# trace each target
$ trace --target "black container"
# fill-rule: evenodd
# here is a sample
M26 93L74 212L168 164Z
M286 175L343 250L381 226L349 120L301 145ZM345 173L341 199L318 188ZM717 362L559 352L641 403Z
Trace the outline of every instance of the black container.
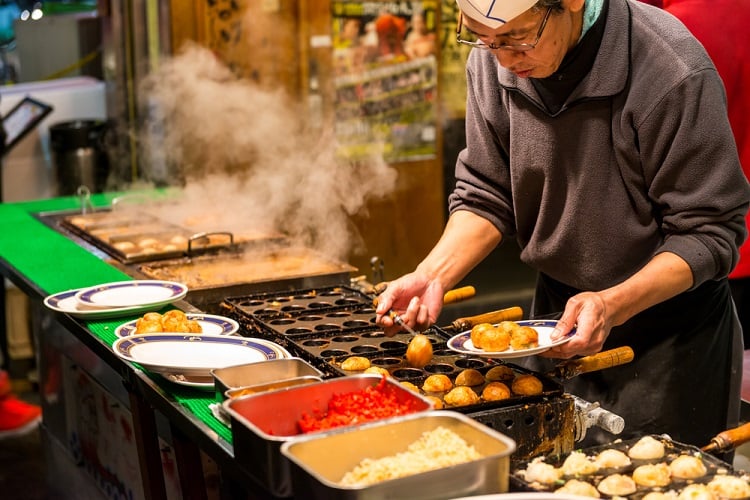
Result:
M75 120L52 124L49 129L51 147L54 155L59 195L75 195L80 186L85 186L92 192L100 192L104 190L109 172L109 161L104 144L107 130L107 123L99 120Z

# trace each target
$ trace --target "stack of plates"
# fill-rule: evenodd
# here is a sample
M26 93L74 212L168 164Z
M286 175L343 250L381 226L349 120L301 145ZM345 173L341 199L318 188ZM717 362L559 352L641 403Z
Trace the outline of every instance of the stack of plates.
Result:
M50 309L77 317L89 319L101 319L142 313L151 310L155 310L185 297L188 290L186 285L176 282L156 280L133 280L131 281L114 282L81 289L73 289L51 295L45 298L44 303Z
M233 336L239 329L238 323L230 318L205 314L186 313L187 318L198 322L202 328L201 334L174 333L157 333L135 334L137 320L128 321L114 330L118 338L112 346L114 352L122 359L133 362L178 384L200 388L213 389L214 385L211 370L236 365L290 357L290 353L277 344L266 340ZM134 280L109 283L87 288L68 290L45 297L44 303L49 309L85 319L100 319L139 314L157 310L186 296L188 289L181 283L157 280Z

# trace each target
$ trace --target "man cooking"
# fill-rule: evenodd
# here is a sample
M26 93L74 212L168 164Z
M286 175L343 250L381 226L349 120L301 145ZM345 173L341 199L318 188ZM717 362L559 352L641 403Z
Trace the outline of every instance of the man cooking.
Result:
M525 358L530 367L544 372L562 358L591 354L625 344L634 348L635 360L630 364L577 377L566 383L566 390L623 416L626 424L623 439L650 433L666 433L678 441L704 446L718 432L738 425L742 351L741 333L726 277L738 261L738 247L746 237L744 219L750 200L750 189L742 171L728 120L722 83L709 57L691 34L672 15L644 3L625 0L459 0L458 43L474 45L467 62L466 148L457 156L455 189L449 198L450 216L441 239L413 272L391 282L378 301L377 320L391 335L400 328L386 312L392 308L411 327L424 328L438 319L443 295L504 240L515 238L521 248L521 260L539 272L530 317L562 311L554 338L577 330L570 341L543 353L549 359ZM613 436L589 430L589 444L612 441Z

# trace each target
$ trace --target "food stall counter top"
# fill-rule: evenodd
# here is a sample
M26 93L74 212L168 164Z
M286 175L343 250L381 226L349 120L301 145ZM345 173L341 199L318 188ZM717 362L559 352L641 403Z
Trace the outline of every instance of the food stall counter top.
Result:
M50 294L110 282L129 280L131 277L43 223L33 214L70 210L81 210L79 197L71 196L50 199L0 204L0 258L5 268L10 269L17 276L10 276L11 280L26 293L41 299ZM210 405L216 402L213 392L201 391L172 384L156 375L148 374L166 394L186 408L228 443L232 442L231 431L211 414ZM138 315L97 321L77 321L104 344L111 346L116 339L115 330L120 324L138 317ZM90 201L95 208L109 206L117 193L93 194Z

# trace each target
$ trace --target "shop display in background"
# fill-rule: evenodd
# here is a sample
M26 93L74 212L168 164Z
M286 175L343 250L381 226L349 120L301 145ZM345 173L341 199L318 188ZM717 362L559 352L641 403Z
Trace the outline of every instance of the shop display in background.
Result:
M440 72L440 97L441 109L448 120L457 119L463 120L466 109L466 87L465 66L471 47L461 44L455 43L458 12L457 2L450 0L444 0L441 4L441 13L439 35ZM452 169L455 157L450 158Z
M431 158L436 155L436 127L437 59L436 26L437 4L433 1L391 3L350 1L333 3L333 43L334 47L336 119L335 133L341 155L352 160L379 154L389 161L405 161Z

